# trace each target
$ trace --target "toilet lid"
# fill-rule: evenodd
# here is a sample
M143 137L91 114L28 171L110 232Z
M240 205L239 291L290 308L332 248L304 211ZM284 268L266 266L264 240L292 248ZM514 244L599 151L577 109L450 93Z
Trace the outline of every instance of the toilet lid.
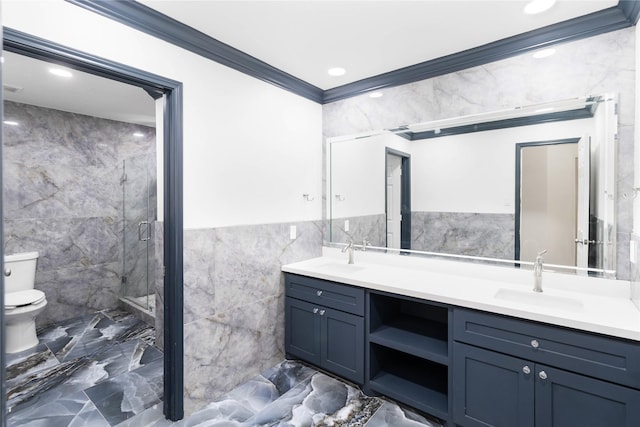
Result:
M5 299L4 304L6 309L13 309L19 307L38 303L45 299L45 295L42 291L34 289L30 289L22 291L14 292L9 292L5 294Z

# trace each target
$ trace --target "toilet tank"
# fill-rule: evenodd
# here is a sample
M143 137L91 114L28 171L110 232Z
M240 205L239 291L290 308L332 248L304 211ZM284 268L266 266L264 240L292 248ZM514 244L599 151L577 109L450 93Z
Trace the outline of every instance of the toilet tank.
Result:
M39 255L38 252L26 252L4 256L4 270L5 292L15 292L34 288L37 259Z

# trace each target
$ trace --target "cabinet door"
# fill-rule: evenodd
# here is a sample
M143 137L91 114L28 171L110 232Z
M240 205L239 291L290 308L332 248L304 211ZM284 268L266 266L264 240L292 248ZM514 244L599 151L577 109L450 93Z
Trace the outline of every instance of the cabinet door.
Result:
M321 366L327 370L361 385L364 381L364 321L361 317L335 310L324 308L321 312L322 325Z
M534 427L534 365L524 360L454 342L453 391L453 402L454 420L458 425L468 427L480 426L507 427Z
M640 427L640 391L537 364L535 393L536 405L536 427L600 427L604 426L627 427Z
M293 356L320 366L321 330L321 316L319 316L320 308L314 304L287 297L285 301L285 351L288 355Z

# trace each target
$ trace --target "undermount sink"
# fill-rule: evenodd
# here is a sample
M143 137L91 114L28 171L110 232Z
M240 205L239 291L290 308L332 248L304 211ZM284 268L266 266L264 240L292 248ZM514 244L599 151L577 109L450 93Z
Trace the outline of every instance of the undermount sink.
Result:
M337 262L331 262L319 265L318 268L322 270L326 270L327 272L331 272L343 274L348 273L354 273L363 270L364 267L360 266L356 264L341 263L336 261Z
M494 298L519 303L535 306L559 309L570 311L580 311L583 309L583 305L581 301L572 298L552 295L532 291L522 291L518 290L501 288L495 293Z

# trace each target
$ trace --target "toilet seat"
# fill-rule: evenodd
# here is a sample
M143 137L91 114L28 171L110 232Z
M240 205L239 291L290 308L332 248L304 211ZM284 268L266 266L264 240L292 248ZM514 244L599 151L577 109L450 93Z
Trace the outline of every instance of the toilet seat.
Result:
M34 289L25 290L14 292L9 292L5 294L5 299L4 303L5 309L9 310L21 307L40 303L45 299L45 295L42 291Z

